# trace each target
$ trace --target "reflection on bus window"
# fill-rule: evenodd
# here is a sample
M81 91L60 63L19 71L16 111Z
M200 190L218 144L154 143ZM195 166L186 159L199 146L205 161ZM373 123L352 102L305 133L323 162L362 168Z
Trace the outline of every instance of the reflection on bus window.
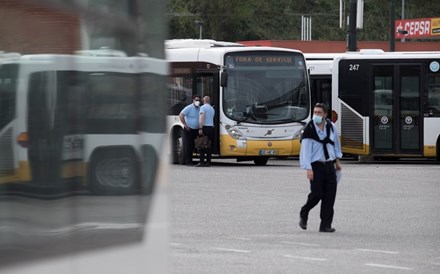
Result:
M428 98L426 107L427 109L428 115L433 116L440 116L440 75L432 74L431 73L428 77Z
M166 66L164 61L151 58L126 57L115 60L117 65L105 57L96 57L65 55L24 55L15 60L10 60L0 64L0 104L1 108L0 149L0 197L1 209L10 205L14 212L0 211L1 231L0 242L1 246L13 246L14 250L5 249L0 252L0 266L7 259L11 263L23 257L22 251L28 252L35 258L116 244L142 240L150 196L153 192L165 127L165 99L158 95L165 87ZM102 244L91 246L86 245L88 237L101 230L89 227L89 223L120 225L129 224L126 229L107 230L102 236ZM62 212L66 215L56 220L45 218ZM63 248L57 249L43 243L53 241ZM9 217L15 214L21 218L18 223ZM13 234L13 226L22 230L19 234ZM74 245L70 244L72 235L77 237ZM157 72L142 70L153 66ZM113 201L118 209L111 209ZM34 218L41 218L35 226ZM33 210L26 209L29 205Z

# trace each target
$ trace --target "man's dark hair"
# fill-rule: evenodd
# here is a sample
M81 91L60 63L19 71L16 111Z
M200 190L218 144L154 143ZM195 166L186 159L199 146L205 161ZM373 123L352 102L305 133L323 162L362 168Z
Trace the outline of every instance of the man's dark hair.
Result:
M202 99L201 98L199 95L194 95L193 98L194 101L196 98Z
M317 107L323 109L323 112L326 113L327 113L327 108L324 103L316 103L315 107Z

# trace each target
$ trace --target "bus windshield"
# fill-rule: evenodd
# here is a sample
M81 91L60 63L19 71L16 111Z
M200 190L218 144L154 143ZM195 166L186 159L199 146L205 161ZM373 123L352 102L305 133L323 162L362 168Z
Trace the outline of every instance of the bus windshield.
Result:
M309 96L306 70L303 57L300 53L264 51L265 52L241 52L229 53L225 55L225 63L227 74L227 85L224 86L223 93L223 98L224 102L223 109L224 113L231 119L240 122L264 124L289 123L301 121L307 118L309 111Z

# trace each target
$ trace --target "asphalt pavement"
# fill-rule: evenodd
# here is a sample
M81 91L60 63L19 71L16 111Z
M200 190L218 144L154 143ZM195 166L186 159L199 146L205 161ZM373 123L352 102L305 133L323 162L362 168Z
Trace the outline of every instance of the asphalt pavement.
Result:
M343 161L343 177L338 186L333 225L336 229L335 233L319 233L319 205L312 210L309 216L308 229L304 231L298 226L299 210L306 200L309 190L309 184L296 159L286 160L270 159L267 166L259 167L250 162L237 163L233 160L214 159L211 167L192 167L173 165L169 167L169 175L171 198L170 242L171 258L170 273L369 273L440 273L440 166L431 163L411 162L362 164L355 161Z

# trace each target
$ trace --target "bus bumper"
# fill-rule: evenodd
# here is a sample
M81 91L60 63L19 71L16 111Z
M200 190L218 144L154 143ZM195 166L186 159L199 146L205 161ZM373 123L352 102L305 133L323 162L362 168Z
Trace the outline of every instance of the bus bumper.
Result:
M248 156L269 156L277 157L298 156L299 154L300 144L299 139L281 140L247 140L235 139L228 135L224 135L220 137L220 156L229 156L233 157Z

